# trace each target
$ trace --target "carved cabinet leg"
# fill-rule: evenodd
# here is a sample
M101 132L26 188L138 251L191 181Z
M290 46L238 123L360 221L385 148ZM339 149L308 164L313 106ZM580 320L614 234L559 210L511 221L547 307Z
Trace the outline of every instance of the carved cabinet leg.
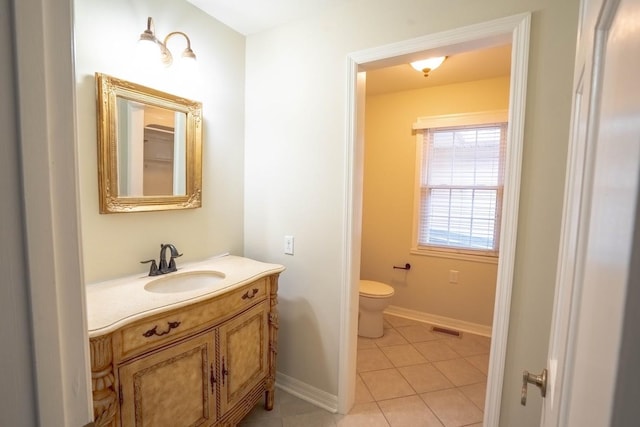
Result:
M94 412L94 423L96 427L106 426L111 427L116 427L116 416L118 408L117 401L117 395L115 391L115 379L113 371L113 360L110 335L90 339L91 368L92 374L92 389Z
M269 372L266 383L265 400L265 410L272 410L274 405L275 393L275 382L278 335L279 322L278 317L278 310L277 306L278 302L277 298L278 282L278 275L275 275L270 278L270 297L269 328Z

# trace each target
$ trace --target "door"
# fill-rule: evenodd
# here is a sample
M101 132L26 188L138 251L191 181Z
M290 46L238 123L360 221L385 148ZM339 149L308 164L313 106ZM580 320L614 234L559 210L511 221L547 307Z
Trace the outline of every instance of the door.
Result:
M213 346L214 342L214 332L209 332L168 347L155 353L122 365L118 370L120 385L121 414L122 426L155 427L199 426L216 419L215 407L215 371Z
M611 424L625 306L633 246L640 244L633 241L640 166L640 93L638 82L640 66L640 0L582 0L581 8L574 91L573 126L568 161L565 204L548 366L549 370L548 393L543 405L542 426L605 426Z
M6 391L0 401L0 425L37 425L38 402L33 399L36 395L35 380L32 363L34 355L29 302L29 284L25 243L25 213L22 207L25 196L21 180L20 161L20 146L16 105L17 79L15 73L16 66L13 49L16 42L13 31L14 24L12 20L14 12L12 1L2 0L0 4L0 74L0 128L3 134L3 141L0 147L0 195L2 202L0 206L0 217L2 221L0 228L0 240L8 250L3 251L3 263L5 267L2 277L2 284L0 292L0 324L12 326L3 328L0 332L2 371L2 387Z
M220 411L222 416L244 397L268 375L268 323L267 319L268 309L268 301L264 301L244 313L224 323L219 327L220 353L221 357L220 364Z

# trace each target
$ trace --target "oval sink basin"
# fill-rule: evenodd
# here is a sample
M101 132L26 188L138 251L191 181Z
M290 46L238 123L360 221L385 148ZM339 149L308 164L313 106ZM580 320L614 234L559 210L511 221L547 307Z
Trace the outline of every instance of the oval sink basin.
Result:
M224 273L216 271L193 271L188 272L172 274L152 280L144 286L146 291L158 293L174 293L183 292L207 288L212 288L226 277Z

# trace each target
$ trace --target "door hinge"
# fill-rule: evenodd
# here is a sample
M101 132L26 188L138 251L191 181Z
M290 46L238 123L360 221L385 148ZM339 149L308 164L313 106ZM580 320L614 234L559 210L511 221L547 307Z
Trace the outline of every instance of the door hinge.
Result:
M123 396L122 385L120 384L118 388L119 400L119 405L122 406L123 404Z

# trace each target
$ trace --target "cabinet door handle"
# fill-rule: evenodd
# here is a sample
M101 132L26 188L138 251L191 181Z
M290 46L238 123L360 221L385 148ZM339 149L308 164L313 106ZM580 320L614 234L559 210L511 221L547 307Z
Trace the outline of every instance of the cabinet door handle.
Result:
M160 332L157 331L158 326L157 325L142 334L143 336L148 338L154 336L162 336L167 334L173 329L178 327L181 323L180 321L176 321L174 322L167 322L168 326L168 328L166 331Z
M256 288L251 289L253 290L247 290L247 291L242 297L242 299L250 299L254 297L258 292L259 290Z
M222 378L222 384L224 387L225 383L225 378L229 373L229 372L226 368L225 364L225 360L223 356L222 361L222 372L221 370Z
M215 392L215 388L214 383L215 385L216 381L214 374L214 368L213 363L211 363L210 368L210 377L211 389L211 393L214 394Z

